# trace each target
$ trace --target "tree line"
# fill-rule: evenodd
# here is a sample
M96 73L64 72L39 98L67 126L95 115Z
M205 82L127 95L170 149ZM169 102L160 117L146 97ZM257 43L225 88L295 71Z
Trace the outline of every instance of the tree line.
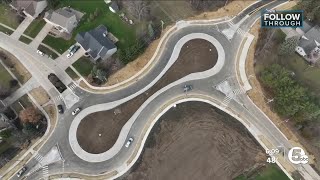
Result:
M260 78L262 82L270 91L274 97L274 107L278 114L283 117L290 118L294 118L295 122L299 123L307 121L314 120L319 117L320 113L320 108L316 101L316 98L309 93L308 89L298 84L294 78L294 73L289 71L283 67L277 64L273 64L262 71L260 75Z

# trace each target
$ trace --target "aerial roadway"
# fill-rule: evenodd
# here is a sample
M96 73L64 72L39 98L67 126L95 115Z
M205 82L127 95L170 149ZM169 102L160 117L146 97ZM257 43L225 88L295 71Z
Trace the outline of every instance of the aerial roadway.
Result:
M244 47L240 45L247 39L249 29L260 16L260 10L265 8L272 9L286 1L257 1L234 17L229 17L208 21L181 21L176 24L168 39L163 42L165 48L160 49L157 55L160 59L147 74L139 78L136 82L129 85L103 94L90 92L78 87L74 91L79 98L78 102L58 116L58 121L52 133L49 133L43 145L37 152L33 152L33 157L24 165L28 168L22 177L26 179L44 179L52 175L58 175L79 174L85 177L93 176L97 179L115 179L129 170L139 157L146 139L153 125L165 111L179 103L189 101L203 101L211 104L231 115L240 121L258 141L262 147L267 148L267 144L258 139L261 135L274 147L282 146L287 150L294 147L272 122L250 99L244 92L248 90L239 79L237 61ZM76 131L79 124L84 117L97 111L112 109L136 97L151 88L165 73L177 58L181 47L189 40L198 38L207 40L216 47L218 54L217 63L209 70L188 75L164 87L148 98L123 127L116 142L112 148L102 154L91 154L84 151L79 145L76 138ZM11 38L0 32L0 47L15 55L41 84L52 98L57 94L47 78L48 73L56 73L62 81L69 86L74 83L68 75L57 66L54 61L50 61L38 56L34 51L26 45ZM290 165L295 169L306 179L320 179L319 175L315 171L308 163L301 165ZM43 160L45 156L51 152L53 147L58 147L63 164L59 163L44 164ZM224 92L221 88L223 84L234 90L242 89L243 93ZM71 113L76 107L81 107L81 111L74 117ZM191 89L184 90L185 85L192 85ZM44 168L49 171L47 175L43 174ZM15 174L10 179L19 179ZM57 106L61 102L55 101ZM281 161L277 165L283 165ZM130 139L130 145L127 144Z

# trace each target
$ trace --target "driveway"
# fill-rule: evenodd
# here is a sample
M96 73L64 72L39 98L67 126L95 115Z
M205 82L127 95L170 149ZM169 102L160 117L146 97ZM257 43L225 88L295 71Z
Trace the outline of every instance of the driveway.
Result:
M43 40L47 35L50 31L53 26L51 24L47 23L38 34L30 44L30 46L36 49L37 49L39 45L40 45Z
M66 69L70 66L76 61L80 58L85 54L85 50L81 47L72 57L68 58L66 57L69 52L67 51L65 52L59 57L55 60L61 69L65 70Z
M18 40L23 33L31 23L33 20L33 18L27 16L18 27L11 35L11 36L13 39L17 39Z

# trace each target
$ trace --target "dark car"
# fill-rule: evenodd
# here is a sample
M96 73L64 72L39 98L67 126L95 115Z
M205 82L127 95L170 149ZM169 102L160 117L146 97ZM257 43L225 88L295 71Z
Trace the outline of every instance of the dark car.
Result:
M185 85L183 89L185 93L186 92L190 91L194 88L193 87L192 85Z
M62 105L58 105L57 107L58 111L60 114L64 113L64 110Z
M80 46L76 45L71 51L73 54L77 52L80 48Z

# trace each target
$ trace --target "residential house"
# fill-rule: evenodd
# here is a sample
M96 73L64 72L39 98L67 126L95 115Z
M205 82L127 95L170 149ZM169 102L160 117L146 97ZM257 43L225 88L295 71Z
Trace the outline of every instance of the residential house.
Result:
M53 10L49 10L49 11L45 13L44 20L48 23L52 24L53 26L52 30L51 30L50 34L54 36L61 36L62 33L65 33L71 35L73 30L78 24L80 20L83 15L82 13L71 8L65 7L64 8L60 8L54 11Z
M39 16L39 15L47 6L47 1L45 0L13 0L10 6L14 9L20 14L18 15L27 16L33 18L33 19Z
M304 28L297 29L297 33L298 32L303 35L301 35L298 45L296 48L296 52L303 57L311 64L316 64L320 57L320 27L318 26L317 25L311 28L306 25Z
M85 50L86 52L92 59L95 62L100 59L104 60L113 55L117 50L117 48L112 40L109 38L107 29L105 26L101 25L96 28L87 32L82 32L76 35L75 39Z

